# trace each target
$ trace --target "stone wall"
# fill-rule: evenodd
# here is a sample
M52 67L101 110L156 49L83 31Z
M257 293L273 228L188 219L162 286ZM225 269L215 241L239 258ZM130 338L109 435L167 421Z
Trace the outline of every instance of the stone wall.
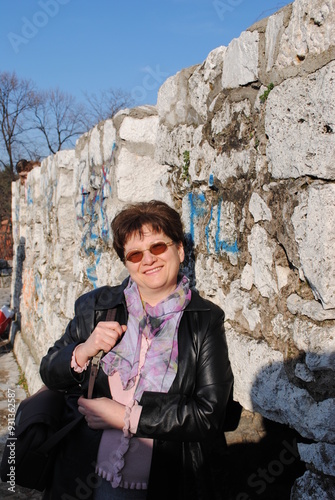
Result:
M300 454L310 470L295 483L293 499L330 498L334 495L335 457L335 229L334 225L335 207L335 0L297 0L292 4L254 25L225 47L216 47L202 64L185 69L168 79L159 90L157 105L122 110L113 119L99 124L78 140L75 150L61 152L44 160L41 167L29 173L25 187L18 182L13 187L14 264L13 301L22 325L16 323L15 352L26 373L31 392L39 387L38 364L48 348L61 335L72 316L74 301L80 294L105 283L116 284L125 276L125 270L111 249L110 221L124 203L155 198L163 199L181 212L188 239L186 271L200 292L222 306L226 314L226 328L235 380L235 397L245 408L292 427L312 443L299 445Z

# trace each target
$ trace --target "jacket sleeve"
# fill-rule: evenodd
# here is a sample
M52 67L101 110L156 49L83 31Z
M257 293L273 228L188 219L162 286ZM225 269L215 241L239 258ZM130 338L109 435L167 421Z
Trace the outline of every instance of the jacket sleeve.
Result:
M56 390L66 390L76 386L84 380L85 373L79 374L74 372L70 367L73 350L80 342L84 342L80 338L77 326L78 320L76 316L74 319L70 321L63 336L49 349L47 353L42 359L40 367L40 374L43 381L48 388Z
M140 402L142 410L136 436L175 441L202 441L217 433L223 420L229 395L233 381L233 377L228 356L228 349L223 326L224 316L223 311L216 306L206 313L211 316L205 333L200 335L198 346L195 350L191 340L187 343L187 352L180 353L181 362L178 368L182 373L181 379L189 379L186 391L183 387L183 380L179 383L181 390L173 390L174 383L168 393L144 392Z
M120 286L112 288L108 286L95 289L79 297L75 303L75 316L68 324L64 334L48 351L41 361L40 370L40 374L43 381L50 389L68 391L78 393L85 393L88 386L89 376L90 369L77 374L71 367L71 362L73 351L77 345L86 341L93 331L96 325L100 321L105 321L108 309L120 306L118 309L118 321L126 322L125 313L125 306L123 303L123 291L127 280ZM110 397L110 393L108 383L108 379L103 370L99 370L98 374L94 387L94 393L95 397L106 396Z

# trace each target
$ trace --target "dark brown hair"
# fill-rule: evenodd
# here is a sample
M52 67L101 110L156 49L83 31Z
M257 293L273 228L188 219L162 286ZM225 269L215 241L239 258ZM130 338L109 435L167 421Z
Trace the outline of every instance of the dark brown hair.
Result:
M113 247L122 261L124 261L124 247L127 241L134 233L138 233L142 238L143 234L142 228L145 225L151 226L154 232L162 232L176 243L180 243L184 244L184 235L183 228L180 216L177 211L172 208L164 202L156 200L152 200L148 202L143 202L127 205L123 210L116 215L111 224L113 236Z

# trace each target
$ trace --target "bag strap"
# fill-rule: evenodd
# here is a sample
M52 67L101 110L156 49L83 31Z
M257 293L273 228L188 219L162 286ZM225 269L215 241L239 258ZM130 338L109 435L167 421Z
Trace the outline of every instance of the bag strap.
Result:
M60 429L59 431L54 434L41 445L36 451L36 453L46 454L66 436L84 417L82 414L81 416L70 422L65 426Z
M92 358L91 363L89 382L87 398L92 399L93 392L95 381L97 377L100 366L100 362L102 355L103 357L104 352L105 351L101 350ZM114 321L116 316L117 309L118 308L108 309L105 321Z

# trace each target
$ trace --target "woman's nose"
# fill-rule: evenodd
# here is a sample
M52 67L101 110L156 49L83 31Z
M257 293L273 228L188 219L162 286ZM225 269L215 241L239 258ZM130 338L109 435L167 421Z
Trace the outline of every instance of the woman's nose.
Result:
M144 264L151 264L155 261L156 257L151 253L149 249L147 249L143 251L143 255L142 262Z

